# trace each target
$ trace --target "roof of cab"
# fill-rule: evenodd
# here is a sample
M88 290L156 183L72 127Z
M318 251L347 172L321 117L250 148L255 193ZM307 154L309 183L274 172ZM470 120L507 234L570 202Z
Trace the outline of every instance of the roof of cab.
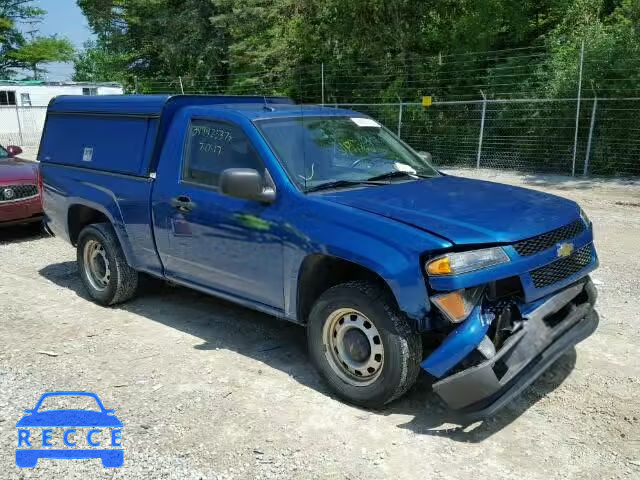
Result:
M260 120L280 118L287 118L305 116L362 116L362 114L349 110L332 107L325 107L317 105L283 104L270 104L266 109L263 101L259 103L233 104L227 104L213 105L210 107L219 110L231 110L242 115L251 120Z
M50 103L48 111L52 113L77 113L150 116L159 116L167 105L171 105L175 109L185 106L232 105L237 106L243 104L259 104L263 107L265 102L270 105L292 105L294 101L286 97L241 96L219 95L102 95L92 96L72 95L66 96L56 96Z

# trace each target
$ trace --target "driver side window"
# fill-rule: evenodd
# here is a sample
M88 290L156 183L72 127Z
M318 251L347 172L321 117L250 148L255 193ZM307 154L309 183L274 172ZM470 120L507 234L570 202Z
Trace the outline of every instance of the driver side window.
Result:
M181 180L186 182L199 184L217 188L222 171L229 168L251 168L260 172L264 171L264 165L248 139L240 127L229 123L197 119L193 119L190 124L184 156Z

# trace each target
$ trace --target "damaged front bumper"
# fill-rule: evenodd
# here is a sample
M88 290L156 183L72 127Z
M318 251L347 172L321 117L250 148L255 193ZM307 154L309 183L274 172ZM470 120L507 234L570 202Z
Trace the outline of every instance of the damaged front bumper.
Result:
M597 293L592 281L588 277L583 280L536 302L519 306L522 319L520 328L515 331L499 346L497 351L485 348L488 339L486 335L492 319L479 310L462 325L448 336L440 346L420 364L426 370L441 379L433 385L433 389L449 406L470 420L489 417L518 395L539 376L559 357L567 350L593 333L598 325L598 315L594 309ZM475 349L484 352L484 361L444 377Z

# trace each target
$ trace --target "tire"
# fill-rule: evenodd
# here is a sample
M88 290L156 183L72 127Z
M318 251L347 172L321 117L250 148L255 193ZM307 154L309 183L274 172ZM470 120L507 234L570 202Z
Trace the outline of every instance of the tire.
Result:
M139 281L139 273L128 265L113 227L107 223L100 223L87 226L79 234L77 245L77 259L80 276L84 285L90 296L97 303L106 306L124 302L135 296ZM95 255L96 260L92 261L91 251L100 253Z
M353 281L332 287L322 294L312 308L307 325L308 346L312 362L337 395L350 403L369 408L379 408L403 395L416 382L422 351L421 336L412 331L406 318L399 312L391 295L383 288L371 282ZM376 351L382 358L375 359ZM351 334L351 341L339 341L348 339Z

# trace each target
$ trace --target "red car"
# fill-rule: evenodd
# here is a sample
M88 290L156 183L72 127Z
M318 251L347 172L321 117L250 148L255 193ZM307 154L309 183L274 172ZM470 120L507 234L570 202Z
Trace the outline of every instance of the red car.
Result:
M11 225L36 222L42 221L43 212L39 169L37 163L18 158L17 155L22 154L22 148L15 146L9 146L5 148L0 145L0 227Z

